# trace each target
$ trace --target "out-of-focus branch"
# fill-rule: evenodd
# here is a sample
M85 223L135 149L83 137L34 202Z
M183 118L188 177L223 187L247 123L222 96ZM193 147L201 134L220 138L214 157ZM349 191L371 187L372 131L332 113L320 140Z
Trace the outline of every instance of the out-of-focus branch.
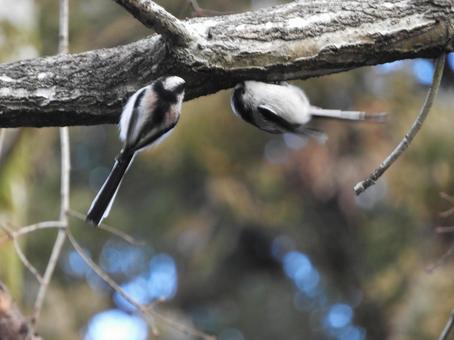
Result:
M68 228L66 234L71 244L76 251L88 266L107 284L114 290L120 294L126 301L132 305L144 316L151 328L154 334L158 335L159 333L153 320L148 314L144 306L135 300L118 284L104 271L85 253L83 249L76 240Z
M25 226L17 230L12 231L14 237L19 237L26 234L39 230L45 229L56 228L61 228L65 226L63 222L59 221L44 221L38 223L27 226Z
M154 335L160 335L155 322L155 319L159 319L164 323L178 330L184 334L195 336L207 340L214 340L214 337L187 326L182 325L164 317L158 313L151 307L139 303L135 300L118 284L104 271L87 255L72 234L69 228L67 228L66 232L68 239L73 247L89 267L106 283L114 290L120 294L124 299L136 308L139 313L143 316L150 326Z
M454 311L452 311L446 324L438 340L447 340L450 333L454 325Z
M426 268L427 273L431 273L442 265L454 252L454 242L443 255L439 258L432 264Z
M26 256L22 250L22 249L12 230L4 225L0 225L0 228L4 230L10 240L12 240L15 250L15 251L22 263L35 277L40 284L44 281L42 277L38 271L31 263Z
M139 21L146 26L153 29L164 37L169 39L179 45L185 46L198 39L195 32L191 31L189 27L183 22L168 12L162 7L150 0L113 0L123 7L133 15Z
M145 245L145 242L137 239L119 229L104 223L101 223L98 227L98 229L100 229L110 233L115 236L132 245L138 246L142 246ZM77 219L81 221L86 222L86 216L83 214L77 211L71 209L69 210L68 211L68 215Z
M447 54L443 54L436 60L436 67L431 86L421 110L410 129L401 141L383 162L370 174L368 178L358 183L354 187L354 192L358 195L365 191L369 187L375 184L376 182L386 171L403 153L408 147L421 128L432 107L434 99L437 95L440 86Z
M22 314L13 300L10 294L1 281L0 284L0 340L36 340L41 339L35 335L33 331L28 324L26 318Z
M64 245L66 237L64 229L68 228L68 221L67 212L69 208L70 180L70 144L68 127L61 127L60 132L61 158L61 176L60 213L59 219L62 229L59 229L57 235L43 278L35 302L33 312L32 322L37 322L42 308L49 284L52 278L56 266ZM69 0L60 0L59 25L59 54L64 54L68 53L69 35L68 37L69 15Z

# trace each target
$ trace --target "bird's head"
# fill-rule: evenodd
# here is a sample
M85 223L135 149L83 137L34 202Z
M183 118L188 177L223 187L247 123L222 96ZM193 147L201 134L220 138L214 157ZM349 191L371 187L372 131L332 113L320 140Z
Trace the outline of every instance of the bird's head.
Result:
M163 87L164 90L170 92L174 93L176 95L183 93L186 84L185 80L180 77L176 76L167 76L169 77L164 77L160 79L162 83Z

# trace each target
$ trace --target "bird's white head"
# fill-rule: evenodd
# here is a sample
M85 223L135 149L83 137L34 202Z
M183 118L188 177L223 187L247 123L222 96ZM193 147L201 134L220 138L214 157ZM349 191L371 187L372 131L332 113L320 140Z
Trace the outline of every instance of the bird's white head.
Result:
M166 77L162 78L162 82L164 90L177 94L183 93L185 84L185 80L180 77L176 76L168 76L170 77Z

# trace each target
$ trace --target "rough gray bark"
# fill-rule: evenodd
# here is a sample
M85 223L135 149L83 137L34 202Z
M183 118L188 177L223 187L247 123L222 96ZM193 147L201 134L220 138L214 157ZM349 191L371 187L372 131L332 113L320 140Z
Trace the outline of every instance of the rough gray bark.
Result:
M183 77L188 83L187 100L231 87L241 79L272 80L302 79L400 59L437 56L443 51L454 51L454 2L450 0L389 0L378 3L374 0L312 1L299 1L258 11L226 16L193 19L182 22L197 38L187 44L175 44L158 34L128 45L78 54L47 57L0 65L0 126L42 126L87 125L117 122L124 101L128 94L159 76L173 74Z

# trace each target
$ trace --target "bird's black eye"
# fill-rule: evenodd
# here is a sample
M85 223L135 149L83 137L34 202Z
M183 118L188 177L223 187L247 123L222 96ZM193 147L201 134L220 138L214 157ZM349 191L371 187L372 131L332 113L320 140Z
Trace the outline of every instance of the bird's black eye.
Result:
M244 82L240 82L242 83L238 83L235 88L235 92L238 94L243 95L245 92L245 86Z

